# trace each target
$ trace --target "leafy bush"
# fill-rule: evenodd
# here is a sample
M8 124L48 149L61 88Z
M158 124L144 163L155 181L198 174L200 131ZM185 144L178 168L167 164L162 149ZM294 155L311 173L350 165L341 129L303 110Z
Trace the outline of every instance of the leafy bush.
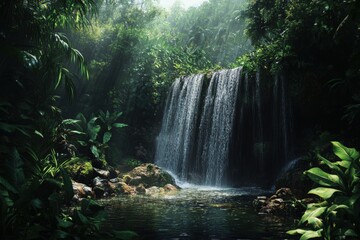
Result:
M320 197L323 201L319 203L309 204L299 223L303 227L295 230L288 231L289 234L301 234L301 240L316 238L320 238L328 240L333 239L358 239L360 235L360 153L353 148L348 148L337 142L332 142L334 154L341 159L340 161L332 162L319 155L318 156L324 166L324 168L314 167L304 173L319 186L309 191L309 193Z
M136 159L128 158L123 161L126 166L133 168L140 166L142 163L142 162Z

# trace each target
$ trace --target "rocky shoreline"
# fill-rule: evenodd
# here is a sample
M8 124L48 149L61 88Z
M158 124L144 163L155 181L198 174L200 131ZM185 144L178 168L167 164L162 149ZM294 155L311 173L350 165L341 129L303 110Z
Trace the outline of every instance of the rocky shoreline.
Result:
M176 184L174 179L170 174L163 170L155 164L145 163L127 172L122 173L118 170L112 168L104 169L92 168L92 176L96 176L94 178L85 180L83 182L72 180L74 195L73 199L78 202L84 198L99 199L121 195L140 195L155 196L163 194L173 193L181 189Z

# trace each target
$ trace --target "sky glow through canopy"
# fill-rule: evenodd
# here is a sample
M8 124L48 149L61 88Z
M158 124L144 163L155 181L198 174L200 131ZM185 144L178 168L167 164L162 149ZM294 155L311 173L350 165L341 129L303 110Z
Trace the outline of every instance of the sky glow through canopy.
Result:
M207 0L177 0L181 3L184 8L187 8L192 6L196 7L201 5L202 3L206 1ZM165 8L170 9L172 5L177 1L175 0L159 0L160 7L161 6Z

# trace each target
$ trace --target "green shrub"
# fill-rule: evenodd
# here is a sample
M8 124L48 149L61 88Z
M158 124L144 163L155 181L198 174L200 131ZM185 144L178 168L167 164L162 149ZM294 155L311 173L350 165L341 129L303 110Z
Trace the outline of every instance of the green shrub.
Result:
M360 153L353 148L348 148L337 142L332 142L334 154L342 160L332 162L319 155L318 156L323 166L322 168L316 167L310 169L304 173L317 185L317 187L308 192L319 197L324 201L319 203L309 204L299 223L302 228L294 230L288 231L288 234L301 234L301 240L319 238L328 240L333 239L359 239L360 233Z

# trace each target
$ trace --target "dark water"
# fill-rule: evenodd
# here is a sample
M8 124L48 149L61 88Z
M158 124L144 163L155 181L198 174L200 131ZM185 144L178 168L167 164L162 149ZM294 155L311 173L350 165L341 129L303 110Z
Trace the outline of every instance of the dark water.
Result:
M141 239L291 239L285 232L294 227L293 220L258 214L253 210L252 201L256 195L265 194L261 189L253 188L230 189L192 188L182 190L176 194L166 196L152 197L123 197L106 201L108 215L108 219L105 225L105 229L122 230L131 230L137 232L141 237Z

